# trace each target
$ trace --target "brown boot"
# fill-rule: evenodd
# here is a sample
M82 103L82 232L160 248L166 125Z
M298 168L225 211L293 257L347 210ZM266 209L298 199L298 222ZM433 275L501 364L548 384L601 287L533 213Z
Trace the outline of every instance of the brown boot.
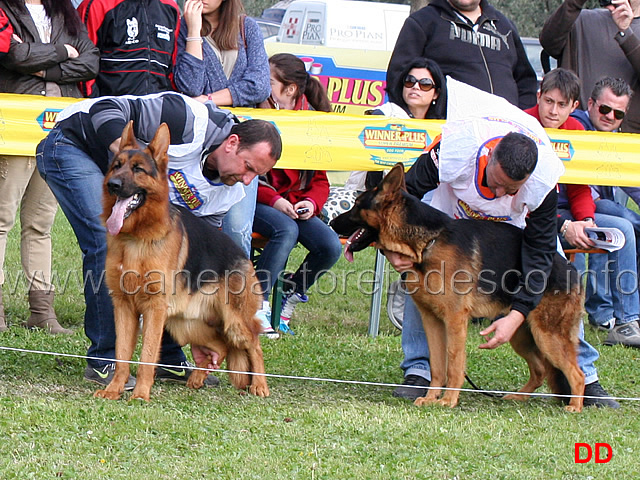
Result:
M25 325L28 329L39 328L45 329L52 334L73 334L73 331L62 327L58 322L53 307L54 293L49 291L39 290L29 290L29 302L31 314Z
M5 332L8 328L6 323L4 310L2 292L2 287L0 284L0 332Z

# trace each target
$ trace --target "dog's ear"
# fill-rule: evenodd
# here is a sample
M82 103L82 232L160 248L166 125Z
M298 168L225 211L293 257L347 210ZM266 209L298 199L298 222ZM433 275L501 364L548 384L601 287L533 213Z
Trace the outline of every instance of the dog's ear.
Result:
M163 172L166 172L168 161L168 157L167 153L170 142L170 134L169 129L166 123L162 123L157 130L155 136L146 149L150 155L156 162L159 170Z
M138 149L140 148L134 134L133 127L133 120L130 120L125 127L122 133L119 148L122 152L122 150Z
M406 191L406 186L404 172L404 168L402 163L397 163L384 178L380 185L381 189L384 195L391 194L396 194L402 190Z

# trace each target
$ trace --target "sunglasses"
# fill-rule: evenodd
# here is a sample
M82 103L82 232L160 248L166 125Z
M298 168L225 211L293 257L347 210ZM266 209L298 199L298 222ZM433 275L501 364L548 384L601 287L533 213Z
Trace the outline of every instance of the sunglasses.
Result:
M408 88L412 88L417 82L421 90L426 92L432 90L435 86L433 80L426 78L417 79L412 75L407 75L404 80L404 87Z
M625 112L621 110L614 109L611 107L605 104L599 104L598 110L600 114L604 115L608 115L612 110L613 112L616 120L620 120L624 119L625 115ZM594 99L594 103L598 104L598 102Z

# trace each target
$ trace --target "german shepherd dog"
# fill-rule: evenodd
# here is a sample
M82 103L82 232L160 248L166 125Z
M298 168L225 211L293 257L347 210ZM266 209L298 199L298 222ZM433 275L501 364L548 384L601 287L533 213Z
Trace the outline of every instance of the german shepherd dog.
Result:
M397 164L377 187L361 194L351 210L335 218L330 224L339 235L349 236L344 255L352 259L352 252L360 251L376 241L376 248L408 255L414 263L415 282L404 282L420 312L430 349L432 380L427 396L416 399L415 405L436 404L452 407L458 405L459 390L446 390L440 399L441 387L459 389L463 385L466 360L465 344L469 317L494 318L509 311L513 293L520 283L522 230L514 226L485 220L455 220L406 193L403 165ZM540 386L546 378L553 393L580 395L584 393L584 375L577 365L576 350L583 300L576 270L570 263L557 254L541 301L514 335L510 342L514 350L528 362L530 379L519 392L532 393ZM582 397L572 397L565 408L572 412L581 412L583 404ZM504 398L527 400L527 395L511 394Z
M133 122L129 122L122 134L119 153L114 157L103 184L103 219L107 227L106 283L112 292L115 318L117 360L130 361L137 341L139 314L143 315L141 362L157 363L164 327L182 346L187 343L205 347L218 354L220 364L226 357L229 370L264 374L263 353L259 342L260 322L255 316L260 304L259 285L252 264L229 237L188 211L170 204L167 178L168 150L171 135L165 123L161 125L147 148L141 150L133 135ZM265 376L231 372L230 381L236 387L262 397L270 395ZM118 361L113 379L105 389L95 392L94 396L110 399L119 399L131 370L128 363ZM154 366L141 364L138 369L137 381L132 397L149 401L151 388L154 381ZM203 370L193 370L186 384L191 388L201 388L208 373ZM207 361L197 367L207 368Z

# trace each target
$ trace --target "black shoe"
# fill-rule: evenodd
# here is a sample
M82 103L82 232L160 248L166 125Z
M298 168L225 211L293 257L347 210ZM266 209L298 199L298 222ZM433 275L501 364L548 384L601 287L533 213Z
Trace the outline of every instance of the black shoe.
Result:
M155 375L156 380L167 382L181 383L185 384L193 371L194 365L187 361L183 361L180 365L169 367L157 367ZM207 375L203 385L208 386L216 386L220 383L218 378L212 375Z
M615 409L620 408L620 404L616 401L612 399L602 397L610 397L609 393L600 385L598 381L585 385L585 389L584 393L585 397L598 397L596 398L584 398L584 406L608 407Z
M425 378L418 375L410 375L405 376L402 386L397 387L392 394L395 397L404 398L414 400L427 394L428 390L427 388L417 388L420 387L427 387L430 385L430 381Z
M116 362L104 366L96 368L88 365L85 370L84 377L85 380L104 386L109 385L115 373ZM136 383L136 379L130 375L124 387L124 391L129 391L134 389Z

